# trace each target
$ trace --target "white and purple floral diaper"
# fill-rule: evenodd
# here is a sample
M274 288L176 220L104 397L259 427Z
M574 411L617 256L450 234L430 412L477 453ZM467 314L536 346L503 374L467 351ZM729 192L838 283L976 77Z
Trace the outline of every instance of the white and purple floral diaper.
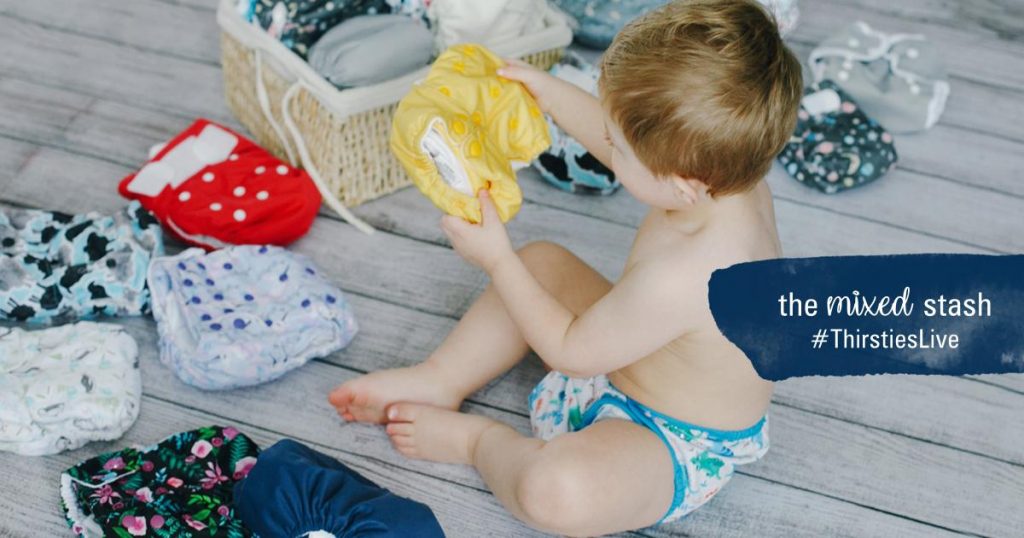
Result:
M42 330L28 331L18 328L0 328L0 449L24 455L46 455L77 448L91 441L118 439L137 419L141 394L141 381L137 360L138 351L134 339L117 326L90 322L80 323Z
M254 385L273 380L316 357L322 357L346 346L358 331L356 321L340 290L322 277L309 259L279 247L246 245L227 248L207 254L200 249L190 249L176 256L155 259L150 268L149 276L154 316L158 324L161 361L173 369L184 382L203 389L227 389Z

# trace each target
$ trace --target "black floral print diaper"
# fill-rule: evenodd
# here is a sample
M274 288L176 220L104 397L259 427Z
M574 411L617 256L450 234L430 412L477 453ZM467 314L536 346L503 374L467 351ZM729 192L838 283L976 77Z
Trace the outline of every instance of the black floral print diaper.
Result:
M259 449L253 441L233 427L210 426L173 435L155 445L107 453L85 461L65 471L61 477L62 504L69 524L76 535L82 538L114 537L127 538L143 536L166 538L198 538L202 537L245 538L253 535L235 515L232 501L234 484L246 477L256 462Z

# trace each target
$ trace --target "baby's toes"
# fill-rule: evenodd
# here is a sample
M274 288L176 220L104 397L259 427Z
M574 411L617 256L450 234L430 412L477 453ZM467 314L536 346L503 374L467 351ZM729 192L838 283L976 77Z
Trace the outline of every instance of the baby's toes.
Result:
M349 408L349 412L354 415L357 420L361 422L379 423L383 422L382 412L372 403L369 393L356 393L353 397Z
M390 422L415 422L419 416L422 406L414 404L398 403L390 406L387 410L387 417Z
M386 431L389 436L393 437L410 437L414 435L415 431L415 424L404 422L391 422L386 427Z
M331 405L338 409L339 413L345 412L351 403L354 394L349 384L345 383L337 387L329 393L328 400Z

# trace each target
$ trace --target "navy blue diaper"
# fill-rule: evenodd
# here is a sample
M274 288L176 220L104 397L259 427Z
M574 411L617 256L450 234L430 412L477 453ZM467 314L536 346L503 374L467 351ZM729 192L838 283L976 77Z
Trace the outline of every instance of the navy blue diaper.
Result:
M247 527L260 537L293 538L307 536L343 538L362 537L444 537L443 532L432 512L426 505L396 495L370 481L336 460L292 440L282 440L263 452L246 478L234 486L235 511Z

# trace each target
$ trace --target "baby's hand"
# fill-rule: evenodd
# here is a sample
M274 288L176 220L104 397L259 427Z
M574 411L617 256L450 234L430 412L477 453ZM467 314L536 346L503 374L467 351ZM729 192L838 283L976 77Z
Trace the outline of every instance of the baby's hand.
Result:
M515 256L506 230L486 189L480 189L478 196L482 212L482 223L472 224L459 217L448 215L442 217L441 227L448 237L454 249L467 261L490 274L509 256Z
M556 79L548 73L540 70L525 62L517 59L505 59L506 65L498 70L499 76L522 83L530 92L543 112L549 113L549 103L547 98L552 85L551 81Z

